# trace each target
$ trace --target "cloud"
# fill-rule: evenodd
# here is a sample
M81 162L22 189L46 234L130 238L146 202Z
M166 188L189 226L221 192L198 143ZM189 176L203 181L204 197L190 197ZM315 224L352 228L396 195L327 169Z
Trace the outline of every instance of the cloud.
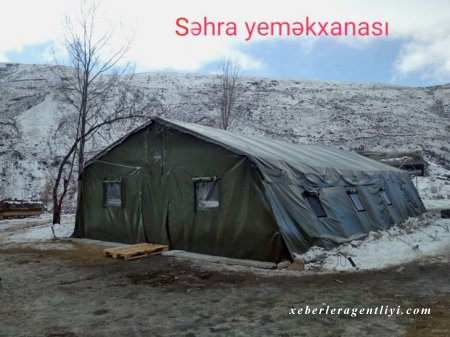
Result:
M9 59L4 55L0 52L0 62L9 62Z
M212 39L205 41L200 39L196 40L181 40L177 42L171 41L169 37L164 41L149 45L145 41L145 37L135 37L132 48L130 50L129 57L135 61L139 67L150 69L169 69L185 71L194 71L206 64L212 62L228 57L238 60L245 69L258 69L262 66L263 62L239 50L239 47L235 44L228 41L223 41L220 39Z
M4 53L7 51L18 51L27 45L39 44L56 37L61 30L61 22L65 12L69 10L70 1L66 0L54 1L47 0L35 1L13 0L15 1L9 1L7 5L3 3L0 14L0 30L2 34L0 41L0 53Z
M417 73L421 75L422 78L427 79L447 80L450 75L450 29L442 31L438 31L433 34L420 36L415 37L404 45L394 66L397 73L401 76Z
M175 22L178 17L185 17L191 20L202 20L206 15L210 20L223 21L236 21L240 27L246 21L292 21L301 20L307 15L317 20L389 21L390 33L389 38L397 40L403 44L402 50L392 68L400 76L416 73L426 76L435 77L449 74L450 43L450 2L446 0L425 1L421 0L386 0L370 1L348 0L284 1L230 0L220 2L207 0L167 0L156 4L147 0L101 0L97 26L98 31L103 32L108 31L112 25L121 24L116 31L122 35L112 42L111 47L121 44L125 37L132 37L132 45L128 56L142 69L166 69L186 71L194 71L211 62L217 61L228 56L238 58L246 69L260 69L264 67L264 60L257 58L248 52L244 45L269 40L262 38L256 39L252 42L244 42L241 35L236 38L218 37L180 37L175 34ZM34 1L16 0L9 3L6 10L3 7L0 15L0 29L3 33L0 42L0 55L12 50L20 50L27 45L37 44L50 40L57 41L61 34L61 24L65 13L72 13L81 1L61 0L56 1L46 0ZM375 39L347 38L335 40L352 48L363 48ZM314 48L320 47L321 38L311 39L302 38L300 45L314 53Z

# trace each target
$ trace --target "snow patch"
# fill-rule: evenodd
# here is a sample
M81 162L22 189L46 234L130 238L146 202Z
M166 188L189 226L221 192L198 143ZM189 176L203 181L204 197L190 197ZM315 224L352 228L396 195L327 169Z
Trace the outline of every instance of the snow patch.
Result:
M350 242L328 251L320 247L312 247L306 254L299 255L295 258L305 260L305 270L336 271L347 271L358 270L381 269L409 262L425 257L441 255L450 251L450 219L429 220L432 215L427 214L417 218L411 218L405 223L400 226L396 226L386 231L372 232L363 240ZM356 264L356 269L351 263L348 257Z
M35 242L49 240L53 239L51 224L46 224L33 227L29 227L17 233L15 233L7 237L4 243L12 243ZM66 238L71 236L73 232L74 226L74 217L67 217L63 219L62 224L55 224L54 228L57 238Z

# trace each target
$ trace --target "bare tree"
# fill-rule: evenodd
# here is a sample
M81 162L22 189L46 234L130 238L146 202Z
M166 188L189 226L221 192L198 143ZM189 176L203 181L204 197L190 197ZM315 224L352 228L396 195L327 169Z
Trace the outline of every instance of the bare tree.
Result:
M216 79L217 96L215 98L217 106L219 110L219 127L225 130L227 130L232 124L241 114L236 108L236 103L242 91L242 87L240 81L240 79L242 68L240 64L237 60L228 58L221 63Z
M60 223L63 202L68 190L73 175L82 173L89 144L98 136L104 137L105 132L109 131L119 122L124 123L130 120L148 117L151 110L155 108L154 99L132 84L133 75L128 64L122 65L129 47L129 42L111 50L113 30L98 36L95 25L97 5L85 2L82 7L80 15L74 20L66 18L64 30L65 31L64 46L68 59L66 64L60 64L53 69L59 79L56 88L63 103L69 106L75 113L74 118L65 120L61 124L69 124L72 128L72 132L69 136L69 146L67 151L60 161L52 192L53 202L53 224ZM80 185L78 185L78 195L80 195Z

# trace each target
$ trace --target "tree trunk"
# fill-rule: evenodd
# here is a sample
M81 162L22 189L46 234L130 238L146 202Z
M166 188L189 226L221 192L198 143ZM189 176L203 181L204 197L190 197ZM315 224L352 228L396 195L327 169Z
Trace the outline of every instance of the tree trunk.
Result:
M85 149L86 126L87 108L87 104L88 88L87 83L89 79L89 75L86 71L85 78L85 85L82 98L81 110L80 127L80 139L77 152L78 158L77 186L77 208L80 203L81 195L81 181L79 178L83 171L85 163L85 157L84 153Z
M60 224L61 222L61 206L57 204L56 205L54 204L52 225L56 224Z
M60 223L61 213L61 208L59 204L58 196L59 180L59 176L57 180L56 178L55 184L53 187L52 195L53 203L53 210L52 229L54 235L54 232L53 225L59 223ZM60 171L62 170L60 167Z
M55 238L56 240L56 235L54 227L55 224L60 224L61 222L61 206L58 202L57 193L55 199L55 195L54 193L53 204L53 215L51 228L54 240Z

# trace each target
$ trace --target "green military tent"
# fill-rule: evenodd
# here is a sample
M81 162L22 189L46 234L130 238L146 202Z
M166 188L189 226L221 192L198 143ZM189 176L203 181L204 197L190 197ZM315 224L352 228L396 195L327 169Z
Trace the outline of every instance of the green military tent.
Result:
M214 255L276 262L304 252L319 240L327 240L338 243L363 236L368 232L386 228L425 211L423 204L407 172L383 164L354 153L320 146L293 144L238 134L204 126L157 118L135 130L100 153L88 162L81 176L81 187L74 236L127 243L151 242L169 244L171 248Z

